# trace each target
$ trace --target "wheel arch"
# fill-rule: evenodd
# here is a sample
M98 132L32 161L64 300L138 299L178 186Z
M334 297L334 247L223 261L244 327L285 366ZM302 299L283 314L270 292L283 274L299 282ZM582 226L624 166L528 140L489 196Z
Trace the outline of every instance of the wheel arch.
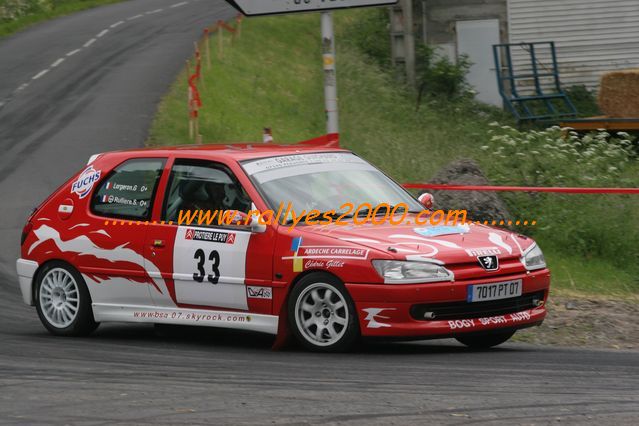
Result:
M326 270L320 269L309 269L299 274L295 277L291 283L287 288L286 296L283 303L287 303L293 288L303 279L308 276L314 274L323 274L328 275L333 277L339 281L343 284L346 282L337 275L333 273Z

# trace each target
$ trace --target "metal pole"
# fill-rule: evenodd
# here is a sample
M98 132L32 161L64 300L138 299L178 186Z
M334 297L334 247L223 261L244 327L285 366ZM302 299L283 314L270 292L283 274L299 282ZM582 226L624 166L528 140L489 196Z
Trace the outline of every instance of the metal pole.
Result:
M327 134L339 134L338 108L335 55L335 45L333 25L333 18L331 12L321 12L321 19L322 45L324 80L325 107L327 116Z

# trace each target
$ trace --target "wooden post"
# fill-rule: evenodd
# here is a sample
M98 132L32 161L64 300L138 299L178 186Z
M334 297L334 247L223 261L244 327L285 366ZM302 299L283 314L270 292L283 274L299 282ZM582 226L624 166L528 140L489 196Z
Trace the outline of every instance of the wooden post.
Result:
M242 15L238 15L236 19L236 38L239 40L241 37L242 24L243 18L242 20Z
M207 64L207 69L211 70L211 62L210 41L210 37L209 30L208 28L204 30L204 34L205 48Z
M198 72L197 78L197 82L202 83L201 62L201 53L197 42L194 42L195 60L195 72Z
M200 143L199 124L199 113L194 119L194 131L196 145Z
M223 41L224 43L223 35L223 27L219 21L218 24L217 30L218 46L218 58L221 59L223 58Z
M188 89L188 103L189 131L189 139L193 139L194 135L194 125L193 108L192 103L193 97L193 93L191 88L189 84L187 91Z
M186 62L187 84L187 107L189 126L188 124L189 130L189 138L192 139L193 137L193 124L192 109L193 94L191 89L189 80L191 75L190 66L190 62L187 58Z

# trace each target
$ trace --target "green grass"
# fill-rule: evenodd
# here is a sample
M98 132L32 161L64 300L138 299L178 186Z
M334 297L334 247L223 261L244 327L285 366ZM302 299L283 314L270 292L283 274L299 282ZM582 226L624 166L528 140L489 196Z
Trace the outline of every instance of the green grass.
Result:
M215 57L212 71L204 70L204 81L201 89L204 106L201 111L200 128L205 142L260 141L263 127L272 127L276 142L291 143L325 134L325 123L319 28L319 16L312 14L292 17L254 18L245 20L242 36L235 47L230 47L230 38L226 38L225 57L221 64ZM343 146L356 151L400 180L425 180L442 166L457 158L477 156L481 138L498 111L472 104L455 105L445 104L423 105L418 113L415 106L390 78L360 52L347 43L339 43L337 57L341 139ZM186 75L182 74L160 107L149 141L151 145L189 144L186 99L187 88ZM344 28L358 13L337 13L337 29ZM486 118L468 120L469 116Z
M213 69L209 71L205 65L201 94L204 105L201 111L200 129L204 142L260 142L263 127L272 127L276 143L291 143L321 135L325 133L319 27L319 15L309 14L294 17L253 18L245 20L241 39L232 47L229 36L225 38L225 58L219 62L213 49ZM495 120L512 125L512 120L501 111L471 102L453 102L431 101L416 111L413 98L371 59L350 43L348 30L363 11L336 12L338 85L342 144L375 164L399 181L426 181L443 166L458 158L474 158L486 167L491 160L480 148L486 141L490 123ZM639 281L633 271L634 266L622 268L598 257L584 258L553 244L552 233L547 232L541 241L554 275L555 289L559 291L613 296L639 294ZM161 104L148 141L149 145L176 145L189 143L186 98L187 89L186 76L184 71ZM210 47L217 46L214 39Z
M569 253L545 246L544 252L552 275L552 293L566 295L578 294L585 295L601 295L622 298L639 296L637 277L631 272L617 267L605 260L591 259L587 260Z
M120 2L124 0L58 0L53 8L47 11L43 10L33 12L17 18L17 19L5 22L0 22L0 37L7 36L37 23L83 10L96 7L102 5Z

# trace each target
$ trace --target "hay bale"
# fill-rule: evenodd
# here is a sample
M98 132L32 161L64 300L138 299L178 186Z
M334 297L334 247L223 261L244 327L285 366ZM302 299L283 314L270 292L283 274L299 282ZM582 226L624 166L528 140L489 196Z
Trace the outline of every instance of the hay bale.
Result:
M631 69L627 70L617 71L607 73L602 76L598 102L601 110L605 115L615 118L639 118L639 69Z

